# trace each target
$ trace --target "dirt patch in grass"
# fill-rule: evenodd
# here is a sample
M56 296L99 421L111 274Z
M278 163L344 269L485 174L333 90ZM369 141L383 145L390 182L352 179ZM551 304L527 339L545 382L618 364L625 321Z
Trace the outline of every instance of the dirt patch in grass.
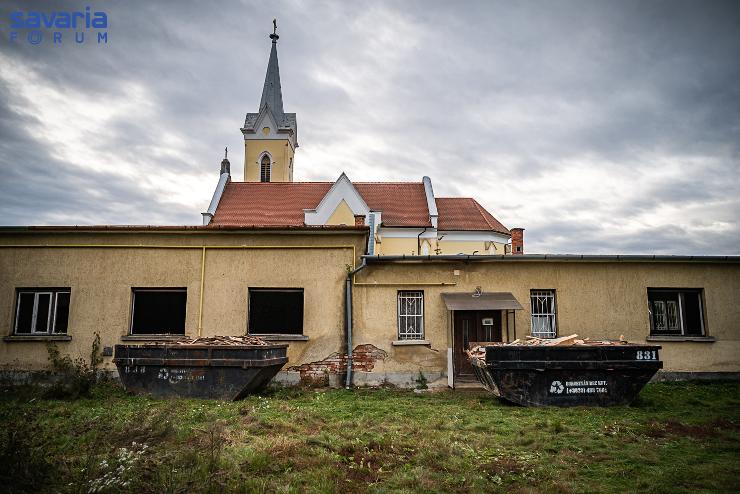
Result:
M729 432L737 431L739 427L737 423L724 419L716 419L708 424L687 424L672 420L664 421L666 422L652 421L648 422L643 432L647 437L656 438L689 437L695 439L705 440L722 436Z
M525 470L525 465L521 462L513 458L496 458L481 465L480 468L490 476L497 476L502 477L522 474Z

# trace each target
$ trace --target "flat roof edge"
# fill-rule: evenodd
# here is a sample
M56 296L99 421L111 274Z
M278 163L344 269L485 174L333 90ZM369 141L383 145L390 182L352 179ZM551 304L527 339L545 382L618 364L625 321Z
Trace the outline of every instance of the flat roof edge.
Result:
M740 263L740 256L709 256L663 255L590 255L556 254L526 254L522 255L426 255L422 256L408 255L373 256L367 255L361 256L368 263L416 262L539 262L686 262L709 263Z
M329 232L353 234L367 234L368 230L367 226L320 225L316 226L224 226L212 225L180 225L170 226L148 225L119 225L61 226L0 226L0 234L49 233L242 233L246 232L267 233L289 232L294 233L314 233Z

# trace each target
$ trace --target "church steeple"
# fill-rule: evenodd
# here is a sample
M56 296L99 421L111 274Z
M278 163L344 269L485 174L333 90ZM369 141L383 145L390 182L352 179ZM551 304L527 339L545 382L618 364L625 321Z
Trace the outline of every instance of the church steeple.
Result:
M298 146L297 137L297 125L295 113L284 113L277 50L277 42L278 38L276 20L273 20L273 33L269 35L272 44L258 113L247 113L244 126L241 130L244 135L245 147L244 181L276 182L293 182L293 159L295 150Z
M276 19L273 20L274 32L268 36L272 39L272 45L260 103L260 112L268 105L277 118L282 119L284 114L277 51L277 41L279 37L276 32Z

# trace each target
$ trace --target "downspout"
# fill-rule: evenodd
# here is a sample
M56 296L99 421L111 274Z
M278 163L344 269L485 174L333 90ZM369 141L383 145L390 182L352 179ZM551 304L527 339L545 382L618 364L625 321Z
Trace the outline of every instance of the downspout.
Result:
M352 383L352 355L353 351L352 340L352 333L353 329L352 322L352 282L353 276L367 266L365 259L363 257L361 264L355 269L348 272L346 279L345 304L346 313L347 343L347 364L346 385L346 389L351 389Z
M420 255L421 255L421 248L420 239L421 235L425 233L427 231L428 227L424 227L424 228L417 236L417 254Z

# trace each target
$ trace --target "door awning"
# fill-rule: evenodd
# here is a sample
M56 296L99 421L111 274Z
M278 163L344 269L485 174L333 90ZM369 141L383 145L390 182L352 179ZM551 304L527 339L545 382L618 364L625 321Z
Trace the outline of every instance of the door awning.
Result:
M485 292L478 294L461 292L453 293L442 293L442 297L448 310L523 310L522 306L510 292Z

